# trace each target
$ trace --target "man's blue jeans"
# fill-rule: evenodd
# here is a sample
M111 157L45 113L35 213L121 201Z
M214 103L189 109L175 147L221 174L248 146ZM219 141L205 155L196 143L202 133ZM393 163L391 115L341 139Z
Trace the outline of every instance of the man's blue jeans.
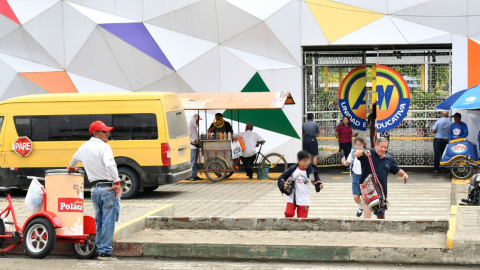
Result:
M198 149L191 149L191 160L192 174L192 178L196 178L197 176L197 172L198 154L199 153Z
M115 223L119 212L119 203L120 201L115 198L115 191L108 191L108 187L96 187L92 188L91 195L95 212L96 232L96 239L97 253L108 254L112 254L115 227Z
M439 170L440 162L440 160L447 145L449 140L447 139L434 138L434 170Z

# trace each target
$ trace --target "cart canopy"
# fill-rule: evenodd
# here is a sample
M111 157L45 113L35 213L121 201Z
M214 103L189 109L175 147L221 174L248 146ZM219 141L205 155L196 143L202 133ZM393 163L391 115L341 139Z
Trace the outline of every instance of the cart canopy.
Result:
M476 110L480 109L480 85L464 90L458 92L450 96L437 106L435 108L445 110L455 109Z
M263 109L282 109L286 105L293 105L295 103L290 93L286 91L282 92L249 92L227 93L184 93L178 94L184 110L240 110Z

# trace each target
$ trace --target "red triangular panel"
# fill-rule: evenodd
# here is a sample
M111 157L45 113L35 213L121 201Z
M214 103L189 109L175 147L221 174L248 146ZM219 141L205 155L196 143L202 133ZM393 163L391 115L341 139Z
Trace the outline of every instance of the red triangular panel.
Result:
M8 0L0 0L0 13L13 21L21 25L21 24L7 1Z

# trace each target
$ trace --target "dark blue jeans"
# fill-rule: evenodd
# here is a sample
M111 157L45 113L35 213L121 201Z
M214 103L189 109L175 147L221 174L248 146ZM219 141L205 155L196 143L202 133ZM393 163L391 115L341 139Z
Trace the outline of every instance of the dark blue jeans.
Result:
M449 140L447 139L443 139L435 138L434 141L434 170L439 170L440 162L442 155L447 145Z

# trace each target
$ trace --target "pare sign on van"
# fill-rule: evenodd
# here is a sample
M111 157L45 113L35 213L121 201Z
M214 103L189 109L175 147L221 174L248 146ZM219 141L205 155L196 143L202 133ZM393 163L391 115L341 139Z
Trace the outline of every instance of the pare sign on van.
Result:
M27 137L19 137L12 145L12 150L20 156L28 156L33 150L33 144L31 140Z

